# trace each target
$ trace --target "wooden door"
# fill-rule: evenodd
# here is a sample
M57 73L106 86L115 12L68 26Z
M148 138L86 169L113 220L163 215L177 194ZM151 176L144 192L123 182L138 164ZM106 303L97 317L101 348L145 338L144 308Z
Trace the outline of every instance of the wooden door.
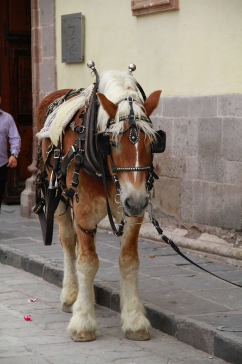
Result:
M0 92L2 96L2 109L8 112L13 116L19 131L21 138L21 151L19 157L18 167L13 170L9 170L8 181L5 199L5 203L19 203L20 193L24 188L26 178L30 177L27 167L31 164L32 160L32 96L31 55L31 5L30 0L0 0Z

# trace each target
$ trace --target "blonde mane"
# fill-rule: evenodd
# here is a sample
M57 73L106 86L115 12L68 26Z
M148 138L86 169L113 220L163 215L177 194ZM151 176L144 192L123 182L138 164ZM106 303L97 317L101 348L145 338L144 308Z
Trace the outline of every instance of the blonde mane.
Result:
M134 99L133 105L134 113L137 119L136 122L138 127L143 130L146 135L151 138L155 138L155 132L151 125L146 121L145 121L140 118L146 116L139 94L134 77L130 74L126 72L116 71L105 71L100 78L99 88L99 92L103 93L109 100L116 104L119 103L117 112L115 118L114 123L109 127L109 131L113 134L114 138L118 136L119 133L123 131L124 127L124 122L119 119L123 117L129 115L130 109L129 102L124 99L130 96ZM106 130L109 117L105 110L103 108L100 104L98 115L98 128L101 133ZM119 101L124 100L121 102Z
M134 99L133 106L137 126L151 139L155 139L155 132L150 123L141 119L141 118L146 116L139 94L134 77L130 74L126 72L114 71L110 70L103 73L100 78L99 88L98 91L104 94L111 101L116 104L120 101L114 122L109 128L109 131L113 134L113 139L117 139L120 133L124 128L124 121L118 120L121 118L129 115L130 109L129 102L125 99L130 96ZM54 145L57 145L62 136L63 132L77 110L81 108L85 103L89 101L93 88L93 84L92 84L78 95L66 101L58 106L47 118L43 127L36 135L40 139L49 137ZM109 119L108 115L101 105L100 105L98 113L98 129L100 133L107 129L107 123Z

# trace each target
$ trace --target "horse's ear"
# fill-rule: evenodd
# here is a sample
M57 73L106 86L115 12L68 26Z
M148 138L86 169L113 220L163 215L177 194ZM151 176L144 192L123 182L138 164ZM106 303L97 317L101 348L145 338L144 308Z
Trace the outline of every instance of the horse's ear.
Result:
M99 99L99 100L102 105L104 109L107 113L111 119L114 119L118 108L118 106L110 101L103 93L99 93L98 91L97 95Z
M153 111L157 106L159 102L160 98L161 90L157 90L159 91L154 91L146 100L144 103L144 107L146 111L147 116L150 116Z

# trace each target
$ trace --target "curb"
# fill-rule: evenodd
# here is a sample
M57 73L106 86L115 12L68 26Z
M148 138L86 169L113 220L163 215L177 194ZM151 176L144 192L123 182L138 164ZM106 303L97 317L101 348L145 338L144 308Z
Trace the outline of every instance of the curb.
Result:
M147 316L150 321L152 326L157 329L177 338L177 339L198 349L234 364L241 364L242 352L242 345L241 340L231 334L223 332L217 332L214 328L207 324L202 323L192 319L188 319L182 316L175 315L165 310L161 311L159 307L150 303L146 303L145 306ZM57 286L61 287L63 278L63 269L53 264L46 262L46 260L34 255L25 256L19 249L7 248L0 245L0 263L9 265L36 275ZM94 283L94 287L96 302L100 305L107 307L116 312L120 312L120 297L118 292L109 285L105 285L100 281Z

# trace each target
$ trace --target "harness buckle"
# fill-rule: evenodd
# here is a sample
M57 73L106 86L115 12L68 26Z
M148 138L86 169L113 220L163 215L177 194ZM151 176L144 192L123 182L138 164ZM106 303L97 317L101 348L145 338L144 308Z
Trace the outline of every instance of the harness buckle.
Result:
M40 214L39 213L43 208L45 206L45 202L43 198L33 207L32 211L36 214Z
M58 183L57 179L54 174L52 170L49 183L48 189L50 189L50 190L58 188Z
M54 159L59 159L60 157L60 149L56 148L54 151Z

